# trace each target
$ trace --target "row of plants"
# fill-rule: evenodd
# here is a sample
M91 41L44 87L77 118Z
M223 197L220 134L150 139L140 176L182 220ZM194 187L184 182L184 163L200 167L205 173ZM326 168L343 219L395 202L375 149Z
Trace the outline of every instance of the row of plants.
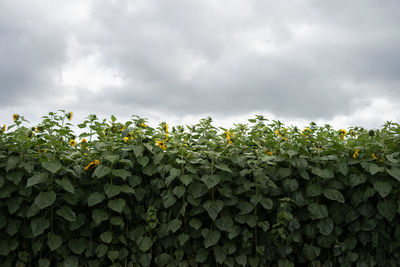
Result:
M72 112L48 113L38 125L31 126L22 115L13 114L14 124L0 128L0 261L2 266L129 266L395 266L400 260L400 129L398 123L388 122L378 129L370 130L359 127L336 130L329 125L319 126L314 123L303 129L296 127L285 127L280 121L270 121L258 115L247 124L238 124L229 129L213 126L211 118L202 119L197 125L169 127L164 121L157 127L149 126L147 120L136 116L122 124L113 116L108 120L91 115L74 127Z

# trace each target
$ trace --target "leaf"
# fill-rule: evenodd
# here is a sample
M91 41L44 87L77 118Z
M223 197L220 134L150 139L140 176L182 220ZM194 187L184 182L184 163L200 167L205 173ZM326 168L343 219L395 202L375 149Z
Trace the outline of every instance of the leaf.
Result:
M178 238L179 243L182 247L189 239L189 235L188 235L184 233L183 233L179 235Z
M113 238L113 235L111 231L106 231L108 232L104 232L100 234L100 238L103 242L108 244L112 242Z
M47 161L41 163L42 167L46 169L52 173L54 174L55 173L62 168L62 164L58 161L53 162Z
M214 222L216 218L221 210L223 209L224 203L223 201L219 200L214 201L214 202L210 200L207 200L202 206L208 213L210 217Z
M309 261L314 260L320 255L321 249L319 247L315 247L311 245L305 244L303 247L303 253L306 257Z
M56 183L66 191L70 193L75 194L74 188L72 184L69 180L69 179L65 177L60 180L56 180Z
M226 258L227 254L225 250L221 247L219 246L215 246L213 249L215 259L217 263L222 264L223 264Z
M49 247L51 251L53 251L59 248L62 244L62 237L53 233L49 233L48 235L47 244Z
M168 230L174 233L182 226L182 221L178 219L175 219L171 221L168 224Z
M201 179L206 185L209 188L207 189L211 189L220 183L221 179L220 176L216 175L204 175Z
M117 195L121 192L121 187L117 185L109 184L105 184L104 187L104 191L108 198L111 198Z
M332 219L328 218L324 218L318 222L316 226L320 233L324 235L329 235L332 231L334 227L334 223Z
M374 189L378 192L381 197L384 198L390 193L392 189L392 185L388 182L378 181L374 181L373 184Z
M193 179L192 175L182 175L181 177L180 175L180 179L182 183L186 186L188 186L193 180Z
M46 181L48 177L48 173L39 173L34 175L27 180L27 184L26 186L28 187L45 182Z
M145 167L149 162L150 161L148 157L146 156L142 156L137 158L137 162L143 167Z
M334 176L333 172L329 169L321 169L317 167L313 167L315 168L312 168L312 173L322 178L326 179L330 179L334 177Z
M147 251L152 247L153 243L152 239L150 237L146 236L140 236L136 241L137 244L139 248L142 252L146 252Z
M184 194L186 192L186 188L183 186L177 186L173 189L173 193L179 198L181 198Z
M215 166L216 168L230 173L233 174L232 170L225 164L216 164Z
M200 263L204 263L207 260L208 256L208 252L202 248L200 248L197 252L195 257L195 261Z
M124 199L120 198L119 199L111 200L108 201L108 207L113 210L119 213L121 213L126 204L126 201Z
M370 175L375 175L375 174L384 170L384 168L382 167L380 167L374 163L370 163L368 166L368 171L372 174Z
M92 177L97 178L101 178L105 176L110 174L111 170L109 167L102 165L98 165L92 175Z
M392 201L380 200L378 201L377 208L378 212L389 221L391 221L393 220L395 216L397 211L397 207Z
M349 178L349 180L351 187L354 187L361 184L365 183L367 181L367 177L365 175L361 174L351 174Z
M53 204L56 199L56 193L52 191L48 192L40 192L36 197L34 200L35 205L41 209L43 209Z
M49 267L50 265L50 260L41 258L40 260L39 258L39 267Z
M76 221L76 217L75 213L68 207L64 206L62 207L56 211L56 214L62 217L68 221L72 222Z
M125 181L129 176L130 178L131 173L128 171L124 169L113 169L111 173L115 176L118 177L122 178Z
M104 159L108 161L112 164L116 162L119 158L119 155L108 155L104 156Z
M181 174L181 170L174 168L173 167L170 171L170 175L165 179L165 183L167 187L170 185L173 180Z
M92 217L96 224L99 224L104 221L108 220L109 216L107 212L103 210L97 209L96 209L92 211Z
M16 156L9 156L7 160L5 169L7 173L10 170L15 168L20 160L20 158Z
M283 189L288 192L292 192L297 190L299 186L299 182L298 184L297 180L293 179L285 179L282 183Z
M240 255L235 257L237 263L242 266L246 266L247 264L247 256L245 255Z
M220 230L228 232L232 228L234 224L232 218L228 216L223 216L215 221L215 224Z
M196 230L199 230L202 224L200 220L196 218L192 218L189 222L189 225Z
M322 219L328 216L328 210L326 206L321 204L316 203L312 203L307 206L307 209L310 213L310 218L313 220L318 219Z
M341 203L344 203L345 201L343 194L339 191L335 189L324 189L323 192L323 194L327 199L337 201Z
M88 198L88 207L93 206L100 203L105 199L105 195L98 192L95 192L91 194Z
M41 218L43 217L37 217L39 218L34 218L31 222L31 228L33 236L34 237L38 236L44 232L50 225L50 223L49 219Z
M392 169L386 169L386 172L396 179L396 180L400 182L400 168L394 167L390 168Z
M171 191L167 191L167 192L162 199L164 206L166 209L172 206L176 203L176 199L172 192Z
M134 147L133 145L133 150L136 157L138 158L144 150L144 147L140 145L135 145Z
M204 245L206 249L217 244L221 236L221 234L219 231L215 230L215 231L207 229L203 229L201 232L202 235L204 239Z
M263 207L264 209L268 210L272 209L273 205L273 203L272 199L268 198L263 198L260 203Z
M307 197L315 197L321 195L322 191L322 188L318 185L311 183L309 183L306 187L306 193Z
M87 242L84 238L81 238L77 239L70 239L68 242L68 246L72 252L79 255L82 254L87 247Z

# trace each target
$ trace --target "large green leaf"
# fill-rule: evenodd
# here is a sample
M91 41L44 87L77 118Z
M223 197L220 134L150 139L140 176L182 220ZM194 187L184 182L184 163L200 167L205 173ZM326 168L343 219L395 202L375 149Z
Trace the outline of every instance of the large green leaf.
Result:
M316 203L312 203L307 206L307 210L308 210L310 214L310 218L314 220L318 219L322 219L328 216L328 210L326 206L321 204Z
M74 188L72 184L68 178L65 177L60 180L56 180L56 183L62 188L68 192L73 194L75 193Z
M213 201L209 200L207 200L202 206L208 213L211 219L214 221L223 208L224 206L224 202L220 200Z
M115 176L118 177L122 178L124 181L129 177L131 176L131 173L128 171L124 169L113 169L111 173Z
M201 179L209 189L210 189L214 187L220 183L221 179L222 178L218 175L204 175Z
M53 233L49 233L48 235L47 244L49 247L51 251L53 251L57 249L61 246L63 241L62 242L62 237Z
M5 168L6 172L10 171L10 170L15 168L19 162L20 161L20 157L14 156L9 156L7 160Z
M88 243L85 239L81 237L82 238L76 239L69 239L68 244L68 246L72 252L79 255L82 254L87 247L87 243Z
M49 219L38 217L39 218L34 218L31 222L31 228L33 236L34 237L35 237L45 232L43 231L45 230L50 226L50 222Z
M137 244L139 249L143 252L145 252L149 250L152 247L153 243L152 239L150 237L146 236L142 236L137 239L136 240L136 244Z
M48 192L40 192L38 195L34 200L35 205L41 209L47 208L48 207L54 203L56 199L56 193L52 191Z
M111 231L106 231L108 232L104 232L100 234L100 238L103 242L107 243L111 243L112 239L113 239L113 235Z
M172 206L176 203L176 198L172 192L171 191L167 191L165 195L164 195L162 199L164 206L166 209Z
M329 169L321 169L317 167L313 167L312 169L312 173L322 178L326 179L330 179L334 177L334 176L333 172Z
M42 172L43 173L38 173L34 175L27 180L27 184L26 186L28 187L45 182L46 182L48 177L48 173Z
M365 175L361 174L351 174L349 178L349 180L351 187L354 187L361 184L365 183L367 181L367 177Z
M56 211L56 214L62 217L66 220L72 222L76 221L76 217L75 212L70 209L69 207L65 206L62 207Z
M144 150L144 147L141 145L137 145L133 146L133 149L134 153L137 158L141 156L141 154Z
M47 161L41 163L42 167L46 169L52 173L56 173L58 171L62 168L62 164L58 161L53 162Z
M108 198L111 198L117 195L121 192L121 187L117 185L109 184L105 184L104 187L104 191Z
M392 185L388 182L380 181L374 181L373 184L374 189L378 192L381 197L384 198L390 193L392 189Z
M400 182L400 168L396 167L392 167L391 169L386 169L386 172L396 179L396 180Z
M150 159L146 156L141 156L137 158L137 162L143 167L144 167L149 163Z
M397 210L397 206L394 202L385 200L379 200L377 207L378 212L389 221L392 221L394 218L396 214Z
M202 229L201 233L204 239L204 246L206 249L217 244L221 236L221 233L217 230L214 231L209 229Z
M113 210L119 213L121 213L126 204L126 203L125 199L119 198L120 199L110 200L108 202L108 207Z
M101 193L97 192L93 192L95 193L90 194L88 198L88 207L93 206L100 203L105 199L105 195Z
M307 197L315 197L321 195L322 191L322 188L318 185L312 183L308 183L306 187L306 193Z
M340 203L344 203L345 201L345 199L342 193L339 191L335 189L324 189L323 191L323 195L328 199L340 202Z
M222 164L216 164L215 166L216 168L230 173L233 174L232 170L230 169L228 165L224 164L220 163Z
M316 226L321 234L325 235L329 235L332 231L334 227L334 223L332 219L328 218L324 218L318 222Z
M226 258L227 254L223 247L218 246L214 246L213 249L215 259L217 263L222 264L223 264Z
M168 230L172 232L173 233L174 233L181 228L182 224L182 221L178 219L175 219L171 221L168 224Z
M92 177L97 178L101 178L110 174L111 173L111 169L109 167L102 165L98 165L92 175Z

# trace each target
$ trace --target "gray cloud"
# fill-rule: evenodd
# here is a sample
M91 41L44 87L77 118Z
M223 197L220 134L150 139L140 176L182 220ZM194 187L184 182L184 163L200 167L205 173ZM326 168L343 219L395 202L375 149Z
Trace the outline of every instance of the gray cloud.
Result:
M89 17L85 23L74 25L67 22L64 15L60 20L42 13L36 9L30 13L13 4L0 4L0 61L1 105L17 105L41 93L55 105L63 105L61 90L67 90L60 83L58 76L68 59L71 37L83 48L82 56L98 55L98 63L100 67L114 70L122 76L123 84L119 86L106 86L98 90L83 87L69 88L79 96L68 106L84 109L91 113L97 108L103 112L113 113L113 106L118 106L119 112L152 110L169 115L223 114L238 115L264 110L279 116L311 120L320 119L330 119L340 115L348 115L372 103L376 97L388 99L398 108L400 97L400 57L397 50L400 45L399 21L400 3L393 0L382 3L373 0L324 2L302 0L287 2L265 1L186 1L182 0L164 1L91 1Z

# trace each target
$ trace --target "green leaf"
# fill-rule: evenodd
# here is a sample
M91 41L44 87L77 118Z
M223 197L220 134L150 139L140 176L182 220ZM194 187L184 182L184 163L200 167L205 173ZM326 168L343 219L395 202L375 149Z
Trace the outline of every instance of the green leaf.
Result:
M112 164L116 162L118 159L119 161L119 155L106 155L105 157L104 155L104 159L108 161Z
M382 167L380 167L374 163L370 163L368 166L368 171L372 174L370 175L374 175L379 172L381 172L385 169Z
M367 181L367 177L365 175L361 174L351 174L349 178L349 180L351 187L354 187L361 184L365 183Z
M178 238L179 243L182 247L189 239L189 235L188 235L184 233L183 233L179 235Z
M332 219L328 218L324 218L318 222L316 226L320 233L324 235L329 235L332 231L334 227L334 223Z
M220 183L221 179L221 177L217 175L205 175L200 179L204 182L208 188L209 189L211 189Z
M345 176L347 175L349 170L348 169L348 164L344 162L339 161L336 166L340 173L344 175Z
M96 248L96 254L98 258L102 258L105 254L106 255L108 248L108 246L104 244L99 244Z
M374 181L373 184L374 189L378 192L381 197L384 198L390 193L392 189L392 185L388 182L378 181Z
M323 195L328 199L340 202L340 203L344 203L345 201L343 194L339 191L335 189L326 189L324 190L323 191Z
M108 213L106 211L98 209L96 209L92 211L92 217L96 224L99 224L104 221L107 221L109 217Z
M60 180L56 180L56 183L66 191L70 193L75 194L74 188L72 184L69 180L69 179L65 177Z
M221 234L219 231L215 230L215 231L207 229L202 229L201 233L204 239L204 245L206 249L217 244L221 236Z
M214 222L219 213L223 208L224 206L224 202L220 200L213 201L209 200L207 200L202 206L208 213L210 217Z
M48 177L48 173L38 173L31 177L27 180L27 184L26 186L28 187L45 182L46 181Z
M268 198L263 198L260 203L264 209L268 210L272 209L273 205L273 203L272 199Z
M182 183L186 186L188 186L193 180L193 176L191 175L183 175L179 177L181 178L180 179Z
M114 175L114 176L122 178L125 181L129 176L130 178L131 173L128 171L124 169L113 169L112 171L112 175Z
M66 220L72 222L76 221L76 217L75 213L68 207L64 206L62 207L56 211L56 214L62 217Z
M87 247L87 242L84 238L81 238L77 239L70 239L68 242L68 246L72 252L79 255L82 254Z
M104 187L104 191L108 198L111 198L117 195L121 192L121 187L117 185L109 184L105 184Z
M390 168L392 169L386 169L386 172L396 179L396 180L400 182L400 168L394 167Z
M391 201L383 200L379 200L377 207L378 212L389 221L392 221L394 218L396 214L397 210L397 206Z
M207 260L208 256L208 252L202 248L200 248L197 252L195 257L195 261L199 263L203 263Z
M199 230L202 224L200 220L196 218L192 218L189 222L189 225L196 230Z
M114 261L119 258L120 252L116 250L111 250L107 252L107 254L108 258L112 261Z
M62 237L53 233L49 233L48 235L47 244L51 251L53 251L59 248L62 244Z
M108 207L114 211L121 213L126 204L126 201L124 199L120 198L119 199L111 200L108 201Z
M182 225L182 221L178 219L175 219L171 221L168 224L168 230L173 232L174 234Z
M54 174L55 173L62 168L62 164L58 161L53 162L47 161L41 163L42 167L46 169L52 173Z
M232 218L228 216L224 216L220 218L219 218L215 221L215 225L221 230L224 231L229 232L231 228L232 228L234 224Z
M106 231L108 232L104 232L100 234L100 238L103 242L108 244L112 242L113 238L113 235L111 231Z
M181 198L184 194L186 192L186 188L183 186L177 186L173 189L173 193L179 198Z
M225 164L216 164L215 166L216 168L230 173L233 174L232 170Z
M171 191L167 191L167 192L162 199L164 206L166 209L172 206L176 203L176 199L172 192Z
M148 157L146 156L142 156L137 158L137 162L143 167L145 167L149 162L150 161Z
M146 236L142 236L137 239L136 238L136 242L139 248L142 252L146 252L147 251L152 247L153 243L152 239L150 237Z
M141 153L144 151L144 147L141 145L135 145L137 146L133 146L133 150L136 157L137 159L140 155L141 157Z
M91 194L88 198L88 207L93 206L100 203L105 199L105 195L98 192L95 192Z
M16 156L9 156L7 160L5 169L7 173L10 170L15 168L20 160L20 158Z
M321 169L317 167L313 167L315 168L312 168L312 173L322 178L326 179L330 179L334 177L334 176L333 172L329 169Z
M285 179L282 183L283 189L288 192L292 192L297 190L299 186L299 184L297 180L293 179Z
M109 167L102 165L98 165L92 175L92 177L97 178L101 178L105 176L110 174L111 170Z
M240 255L235 257L237 263L242 266L246 266L247 264L247 256L245 255Z
M315 247L311 245L305 244L303 247L303 253L306 257L309 261L314 260L320 255L321 249L319 247Z
M312 203L307 206L307 209L310 213L310 218L313 220L318 219L322 219L328 216L328 210L326 206L321 204L316 203Z
M215 259L217 263L222 264L223 264L226 258L227 254L225 250L224 251L223 247L217 246L216 245L213 249Z
M34 200L35 205L41 209L47 208L48 207L54 203L56 199L56 193L52 191L48 192L40 192L36 197Z
M40 260L39 258L39 267L49 267L50 265L50 260L41 258Z
M311 183L309 183L306 187L306 193L307 197L315 197L321 195L322 191L322 188L318 185Z
M31 228L33 236L34 237L35 237L41 234L50 226L50 222L49 219L41 218L43 217L37 217L39 218L34 218L31 222Z

